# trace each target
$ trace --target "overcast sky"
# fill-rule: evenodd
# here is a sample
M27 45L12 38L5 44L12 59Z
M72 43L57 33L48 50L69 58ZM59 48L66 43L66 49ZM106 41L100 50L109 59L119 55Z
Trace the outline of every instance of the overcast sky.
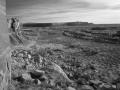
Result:
M42 23L51 22L60 22L77 21L86 21L96 23L120 23L120 0L7 0L7 16L10 17L15 17L19 18L22 22L44 22Z

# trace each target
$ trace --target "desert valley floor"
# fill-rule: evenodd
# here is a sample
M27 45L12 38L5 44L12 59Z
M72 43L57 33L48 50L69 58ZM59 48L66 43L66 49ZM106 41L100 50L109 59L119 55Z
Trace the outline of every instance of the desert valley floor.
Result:
M23 32L18 36L12 35L10 37L12 43L16 46L20 43L25 43L26 49L20 48L13 51L11 56L12 58L12 80L10 88L17 90L120 90L120 30L119 24L118 26L106 25L96 25L92 26L60 26L48 27L24 28Z

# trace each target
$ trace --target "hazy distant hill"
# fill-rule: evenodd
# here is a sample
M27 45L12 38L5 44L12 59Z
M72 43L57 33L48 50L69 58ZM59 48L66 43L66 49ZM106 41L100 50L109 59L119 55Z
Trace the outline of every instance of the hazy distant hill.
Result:
M53 24L51 23L25 23L24 22L23 27L49 27Z
M83 22L63 22L61 23L24 23L23 26L26 27L44 27L57 26L76 26L83 25L81 26L88 25L93 25L93 23Z

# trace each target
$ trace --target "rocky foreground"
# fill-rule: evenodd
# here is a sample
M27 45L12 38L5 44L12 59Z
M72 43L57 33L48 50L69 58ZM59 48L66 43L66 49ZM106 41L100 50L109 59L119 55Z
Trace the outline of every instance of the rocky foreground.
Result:
M15 33L11 34L10 37L11 43L14 45L18 45L30 42L29 46L28 44L29 49L24 49L20 48L13 51L11 55L12 59L12 81L10 85L10 90L120 90L120 53L119 40L118 36L113 35L109 34L110 33L104 35L101 33L96 33L98 34L88 31L84 30L77 30L82 32L78 33L77 33L69 31L64 31L65 28L61 29L61 28L62 27L58 28L53 28L38 29L30 30L32 29L24 30L19 36ZM100 41L103 36L102 41L98 43L96 41L95 34L96 36L98 41ZM67 30L71 29L72 28L68 27ZM72 27L73 31L74 31L75 27ZM114 39L118 39L116 41L112 40ZM79 26L78 29L80 28Z
M10 87L11 89L9 90L120 90L120 77L115 75L113 72L106 73L105 71L98 69L92 63L86 64L78 60L74 57L71 56L71 57L64 55L67 54L59 49L49 50L51 49L42 50L42 52L38 50L39 51L37 51L33 49L27 50L22 49L18 49L14 51L13 51L11 56L12 58L12 84ZM95 52L88 52L94 55L97 53ZM74 48L74 46L69 47L72 48Z

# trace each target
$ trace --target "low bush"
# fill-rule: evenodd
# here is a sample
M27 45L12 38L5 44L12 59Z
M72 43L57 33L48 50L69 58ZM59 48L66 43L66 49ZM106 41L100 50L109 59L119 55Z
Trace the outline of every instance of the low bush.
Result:
M106 30L108 28L100 27L92 27L91 30Z
M120 37L120 31L117 31L115 35L115 36Z

